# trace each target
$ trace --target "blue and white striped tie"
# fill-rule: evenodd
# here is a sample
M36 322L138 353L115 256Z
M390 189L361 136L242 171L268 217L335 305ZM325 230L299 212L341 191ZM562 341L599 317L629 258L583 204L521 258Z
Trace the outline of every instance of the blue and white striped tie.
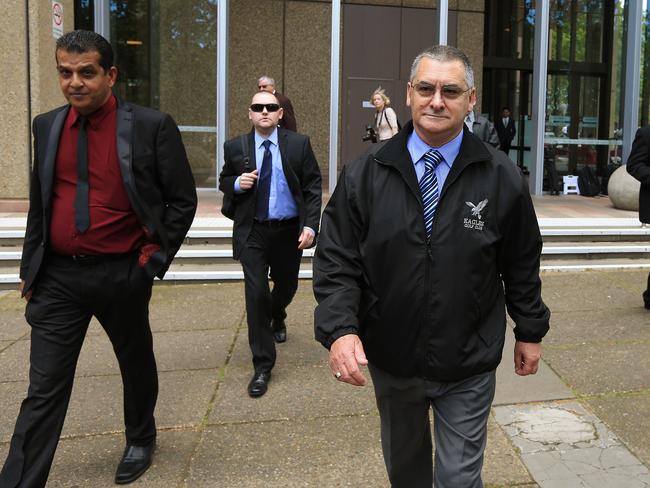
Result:
M433 219L439 199L439 195L438 182L436 174L436 168L443 160L442 155L437 150L431 149L422 158L425 164L425 171L419 183L422 197L424 212L424 220L427 237L427 239L431 239Z

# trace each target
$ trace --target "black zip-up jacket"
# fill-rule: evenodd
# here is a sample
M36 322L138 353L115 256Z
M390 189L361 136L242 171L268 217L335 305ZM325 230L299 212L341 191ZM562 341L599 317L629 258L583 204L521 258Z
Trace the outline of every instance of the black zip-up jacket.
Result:
M427 243L423 218L423 209L416 173L407 148L407 140L414 126L409 122L400 133L344 168L336 188L323 214L320 237L314 260L314 291L318 304L315 313L315 336L327 349L339 337L352 333L359 334L369 361L374 365L397 376L416 376L439 381L458 381L496 368L500 361L505 335L505 306L516 325L514 332L518 341L539 342L548 330L550 313L542 300L539 267L542 242L528 187L518 167L503 154L486 145L465 128L460 151L444 184L434 219L431 241Z

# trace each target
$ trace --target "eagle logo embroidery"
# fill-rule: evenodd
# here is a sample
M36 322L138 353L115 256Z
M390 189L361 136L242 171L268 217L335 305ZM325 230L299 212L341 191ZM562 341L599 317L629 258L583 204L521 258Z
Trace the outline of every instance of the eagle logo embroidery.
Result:
M476 216L480 221L482 219L481 212L486 206L488 202L488 199L485 199L481 201L476 205L469 201L465 202L467 206L469 206L471 209L472 216Z

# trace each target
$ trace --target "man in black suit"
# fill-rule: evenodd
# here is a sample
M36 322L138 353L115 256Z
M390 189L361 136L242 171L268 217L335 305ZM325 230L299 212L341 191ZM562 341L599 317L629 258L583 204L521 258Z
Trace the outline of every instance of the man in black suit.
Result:
M150 465L156 437L154 410L159 389L148 312L153 276L163 277L193 220L197 202L195 185L178 128L170 116L157 111L119 101L111 94L117 75L110 43L92 31L73 31L57 40L56 55L59 84L69 104L34 118L34 161L30 189L30 203L20 271L22 293L27 301L25 316L31 328L30 383L26 399L22 402L6 462L0 473L0 485L4 488L33 488L45 486L65 418L79 353L91 318L95 315L111 340L123 379L126 446L114 480L121 485L136 480Z
M232 198L235 206L234 215L233 246L234 258L240 260L244 273L249 342L253 356L254 374L247 391L251 397L260 397L266 392L276 358L275 342L281 343L286 340L286 309L296 292L302 250L312 246L319 226L321 203L321 174L308 137L277 127L284 113L276 96L266 91L260 91L254 95L248 113L254 129L250 133L227 141L224 145L224 165L220 178L220 188L227 198ZM275 287L271 293L268 280L269 271Z
M502 150L508 156L512 141L516 133L515 123L510 113L510 109L507 107L503 107L502 110L501 117L497 117L495 120L494 125L498 135L500 145L498 149Z
M650 125L647 125L637 130L626 165L627 172L641 183L639 195L639 221L645 224L650 223ZM646 289L643 294L644 307L650 311L650 273L648 276Z
M265 75L258 79L258 89L261 91L266 91L275 95L283 111L283 115L279 121L279 127L281 127L292 131L297 132L297 123L293 106L289 98L275 89L275 79Z

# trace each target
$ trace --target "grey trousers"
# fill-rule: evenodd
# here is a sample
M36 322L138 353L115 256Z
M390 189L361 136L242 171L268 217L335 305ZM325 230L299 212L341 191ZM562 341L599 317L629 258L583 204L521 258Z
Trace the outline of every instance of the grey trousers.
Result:
M392 488L406 487L411 488L430 487L443 488L482 488L481 472L487 436L487 423L495 389L495 371L481 374L458 382L444 383L430 381L415 377L405 378L397 377L370 365L369 369L374 384L376 400L380 416L382 450ZM429 415L429 408L433 408L435 445L435 468L432 457L432 444Z

